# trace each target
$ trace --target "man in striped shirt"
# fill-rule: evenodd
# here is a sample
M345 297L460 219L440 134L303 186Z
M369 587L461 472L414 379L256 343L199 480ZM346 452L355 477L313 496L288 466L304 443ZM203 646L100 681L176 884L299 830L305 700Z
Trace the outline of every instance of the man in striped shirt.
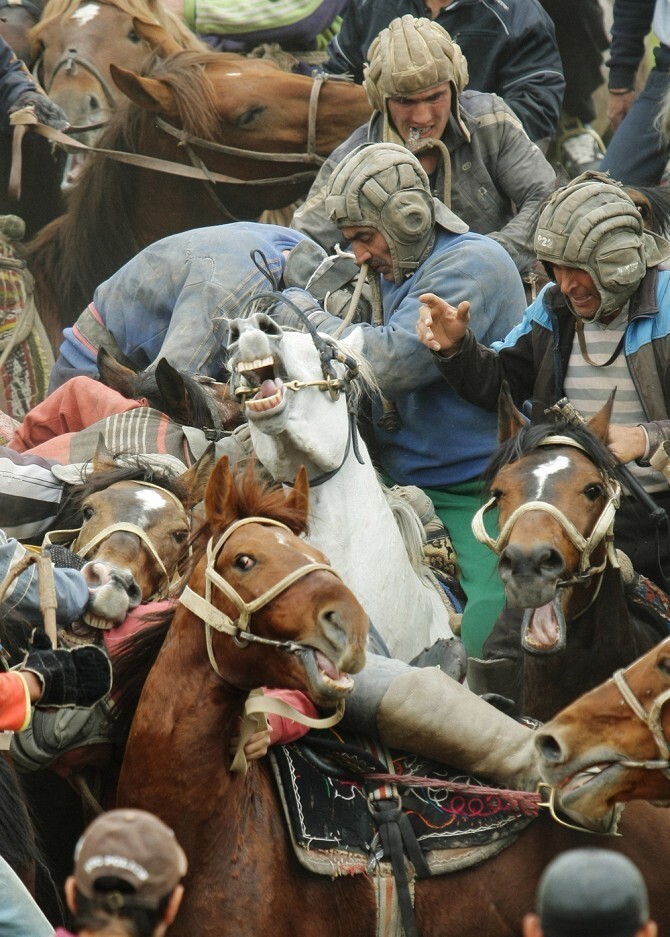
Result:
M608 445L616 457L631 468L645 489L664 507L670 511L670 495L665 478L650 467L649 459L670 436L670 273L659 266L670 259L670 242L646 230L639 212L620 184L601 173L584 173L552 196L541 215L535 237L535 251L553 279L527 310L522 322L502 341L488 348L478 344L468 327L469 305L462 302L455 307L433 294L422 297L417 329L421 341L433 351L434 363L453 388L467 400L489 410L496 410L502 382L507 381L518 408L528 401L534 419L543 419L545 408L566 396L587 419L599 410L613 388L617 388ZM667 537L661 537L647 510L634 497L624 497L615 528L616 545L629 555L634 568L665 588L670 559Z

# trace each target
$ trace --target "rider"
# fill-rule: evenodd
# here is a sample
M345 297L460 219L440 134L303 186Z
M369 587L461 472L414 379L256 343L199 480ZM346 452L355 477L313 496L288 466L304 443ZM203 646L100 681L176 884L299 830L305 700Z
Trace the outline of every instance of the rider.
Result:
M327 216L325 202L330 176L344 157L362 143L383 141L408 145L418 158L429 177L433 192L477 233L488 234L504 246L522 274L536 261L531 244L542 203L556 186L555 173L536 145L529 140L513 110L498 96L465 89L468 83L468 65L460 48L437 22L406 15L393 20L371 44L363 83L374 112L370 123L359 128L333 152L320 171L303 206L296 211L290 226L310 236L330 252L340 238L340 232ZM416 150L423 143L429 147Z
M52 101L48 97L34 80L23 62L17 58L6 41L0 36L0 116L2 133L10 133L9 116L12 112L28 107L33 107L38 121L61 131L69 126L66 116L60 107Z
M473 537L469 524L481 501L479 475L496 445L496 418L461 402L429 369L430 357L416 339L415 326L421 293L451 289L470 297L478 310L475 328L479 339L488 344L497 339L520 319L525 303L521 280L508 254L492 239L467 232L467 225L432 195L428 178L418 160L403 146L387 143L363 145L345 158L331 175L325 208L350 242L359 265L369 264L381 296L380 325L362 323L347 325L340 334L370 362L382 395L394 404L395 414L377 400L373 405L373 438L381 468L394 483L419 486L432 498L438 515L452 536L462 574L462 585L468 599L462 623L462 638L469 653L477 653L503 602L494 560ZM309 318L318 330L330 333L342 330L342 320L325 311L299 290L287 290L286 297L306 302ZM278 305L276 313L279 323L301 327L303 321L286 305ZM388 422L395 416L400 420L398 429Z
M535 239L537 257L547 265L555 282L548 285L526 312L523 322L492 349L479 344L475 333L468 328L469 306L459 301L457 309L436 294L423 297L417 328L419 339L433 351L433 361L450 386L470 402L491 411L496 410L502 382L507 380L517 407L532 400L532 417L541 421L545 408L566 396L586 419L594 415L615 386L617 390L607 445L622 464L627 462L638 480L663 508L670 509L670 494L665 477L649 465L649 459L670 436L670 389L666 377L666 358L670 350L670 273L658 266L670 258L670 242L646 230L638 210L620 184L600 173L585 173L553 196L540 217ZM617 513L615 529L617 544L630 557L634 568L664 587L662 574L670 560L667 538L661 538L645 507L628 495Z

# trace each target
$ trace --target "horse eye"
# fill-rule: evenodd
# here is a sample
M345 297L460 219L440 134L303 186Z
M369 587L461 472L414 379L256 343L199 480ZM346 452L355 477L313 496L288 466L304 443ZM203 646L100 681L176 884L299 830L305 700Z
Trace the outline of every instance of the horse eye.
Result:
M140 38L134 30L130 30L127 37L131 42L135 44L139 44L142 40Z
M178 530L173 532L172 536L174 540L177 544L181 544L185 543L188 537L188 530Z
M492 498L498 501L502 498L503 494L502 489L498 488L493 488L490 493Z
M584 489L583 493L588 500L592 502L603 496L604 491L603 486L597 483L593 483L586 486Z
M247 571L251 569L255 566L255 562L249 555L243 554L239 554L235 559L233 565L238 569L243 571Z
M658 661L657 665L657 669L662 672L666 676L670 676L670 657L663 657Z
M89 505L84 505L82 511L82 515L85 521L90 520L93 516L95 512L93 508Z
M250 108L237 118L236 122L236 126L240 128L247 127L254 122L264 113L266 109L265 106L259 105L254 107Z

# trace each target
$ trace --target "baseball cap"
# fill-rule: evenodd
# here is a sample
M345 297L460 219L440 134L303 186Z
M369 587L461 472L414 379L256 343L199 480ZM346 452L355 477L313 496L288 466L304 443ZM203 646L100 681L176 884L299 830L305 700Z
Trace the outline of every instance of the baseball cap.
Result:
M117 908L124 905L156 908L165 897L173 891L187 871L187 859L172 830L152 813L135 809L117 809L108 812L95 819L85 831L76 847L74 876L77 888L86 897L93 899L101 897L101 891L95 884L104 878L117 878L132 888L132 894L119 894Z
M566 851L551 862L544 871L538 887L536 908L545 937L632 937L649 918L649 910L647 889L641 874L635 865L625 856L602 849L586 848Z

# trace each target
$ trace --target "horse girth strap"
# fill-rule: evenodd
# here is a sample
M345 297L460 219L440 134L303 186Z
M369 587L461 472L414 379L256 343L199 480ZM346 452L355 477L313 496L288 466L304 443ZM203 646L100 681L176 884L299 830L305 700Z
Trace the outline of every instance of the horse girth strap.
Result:
M649 711L645 710L639 700L635 695L626 680L624 670L620 669L614 673L612 678L618 689L623 699L634 713L648 729L655 741L661 760L648 760L644 761L628 760L623 760L616 762L624 767L652 770L660 770L664 776L670 778L670 745L666 739L661 720L663 707L670 698L670 689L666 690L658 695L653 701Z
M26 109L11 114L10 123L17 129L30 126L34 132L61 146L68 152L96 153L119 162L145 169L202 181L245 186L275 186L279 184L295 184L314 181L316 170L308 170L286 176L246 180L209 170L205 171L198 167L149 156L87 145L73 139L62 132L37 122L34 115Z
M301 712L280 698L264 695L261 688L250 692L245 702L244 711L237 748L230 767L231 772L247 774L248 763L244 750L244 746L254 733L268 728L267 714L274 714L312 728L319 729L329 728L339 723L344 715L345 704L344 700L338 701L335 711L332 715L320 718L311 717Z
M471 527L473 534L477 540L499 555L508 543L513 527L522 515L531 511L539 511L550 515L560 524L580 554L579 576L576 581L586 576L592 576L602 572L608 560L615 569L620 565L614 548L613 531L615 514L620 502L621 488L616 480L608 476L603 476L607 495L607 500L589 536L585 537L579 532L574 524L554 505L545 501L532 501L522 504L510 515L496 539L490 536L484 525L484 515L496 505L496 497L492 498L478 510L472 520ZM571 437L558 435L551 435L543 439L539 446L565 445L586 452L583 446ZM602 541L606 542L606 553L603 562L596 567L589 566L591 554ZM566 585L574 580L568 580L561 584Z

